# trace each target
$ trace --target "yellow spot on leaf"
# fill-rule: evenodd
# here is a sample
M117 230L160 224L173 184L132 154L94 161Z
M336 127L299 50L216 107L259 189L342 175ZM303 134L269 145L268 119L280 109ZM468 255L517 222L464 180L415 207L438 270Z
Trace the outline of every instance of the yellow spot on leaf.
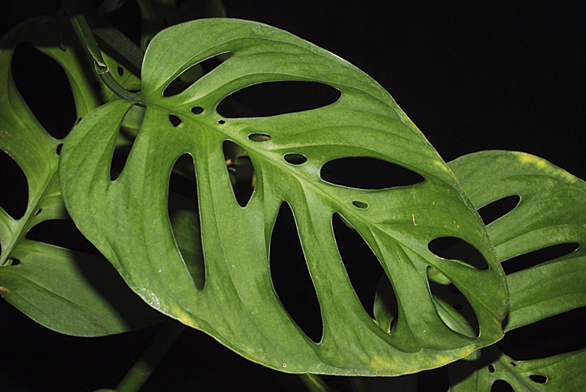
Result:
M378 356L374 356L371 360L370 367L377 370L388 369L389 365L387 361L382 358Z
M519 157L520 161L525 164L534 164L537 166L542 169L546 167L548 162L538 157L528 154L521 154Z
M186 313L182 313L180 316L179 321L184 324L189 326L195 328L197 327L197 323L195 319L190 315Z
M0 291L5 292L9 292L9 289L5 287L0 287Z

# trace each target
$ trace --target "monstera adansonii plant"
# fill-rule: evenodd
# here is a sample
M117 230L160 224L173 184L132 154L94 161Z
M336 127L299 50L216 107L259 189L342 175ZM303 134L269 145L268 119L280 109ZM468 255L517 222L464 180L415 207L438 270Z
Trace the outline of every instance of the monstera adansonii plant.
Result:
M586 220L585 183L546 161L524 153L493 151L472 154L447 164L385 90L365 73L333 54L284 31L260 23L222 18L202 19L169 27L150 39L140 67L140 80L124 70L128 64L105 55L92 58L98 74L113 71L118 97L85 68L85 45L58 20L43 18L23 24L3 39L0 55L0 147L24 170L30 194L25 214L17 220L0 208L1 265L0 292L6 300L45 326L71 335L100 336L154 324L167 316L206 333L250 360L284 372L358 376L398 376L449 365L453 391L487 390L495 380L504 379L517 390L564 390L583 379L586 357L582 351L534 361L514 361L491 346L509 331L586 304L583 246ZM30 42L65 68L72 89L79 121L64 141L50 137L36 120L15 88L10 72L11 50L21 41ZM284 204L292 211L307 268L319 304L321 337L308 336L284 307L271 279L271 238L278 213ZM316 83L333 91L335 98L321 107L270 115L255 115L230 103L231 95L255 85L283 82ZM372 309L364 309L348 274L333 227L336 219L355 231L368 246L384 270ZM398 166L414 180L399 186L366 189L341 183L326 169L332 164L364 160ZM69 218L118 272L119 276L100 255L90 255L31 240L25 234L39 222ZM500 264L519 255L560 244L576 244L576 250L538 266L506 275ZM244 197L237 192L226 146L233 148L244 163L250 192ZM514 195L519 201L509 212L486 226L477 210ZM189 199L168 190L171 175L178 175L197 183L195 196ZM449 238L468 250L455 256L436 251L432 243ZM216 58L214 69L201 73L201 64ZM120 166L112 161L122 149L128 157Z

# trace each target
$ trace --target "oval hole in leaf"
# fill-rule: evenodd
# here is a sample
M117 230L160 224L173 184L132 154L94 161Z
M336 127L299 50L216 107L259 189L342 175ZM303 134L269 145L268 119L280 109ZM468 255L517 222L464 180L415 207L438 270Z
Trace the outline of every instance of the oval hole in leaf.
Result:
M300 165L306 162L307 161L307 157L301 154L293 153L287 153L289 154L285 154L284 158L286 162L287 162L294 165Z
M171 123L173 127L178 127L182 122L181 118L174 114L170 114L169 116L169 120Z
M540 375L532 374L534 375L530 375L529 377L533 382L541 384L545 384L547 381L547 377Z
M77 116L71 87L63 68L54 60L41 52L29 43L20 43L15 47L11 65L11 72L17 89L38 121L51 136L57 139L62 139L68 134L76 120Z
M10 257L6 259L2 266L3 267L16 266L21 264L21 261L18 259L11 257Z
M563 244L558 244L517 256L502 262L502 267L507 275L526 269L539 265L539 264L565 256L577 250L580 244L576 243L565 243Z
M32 240L49 244L76 251L93 254L101 254L79 231L71 219L51 219L39 223L32 227L26 234L26 238Z
M198 114L202 114L204 110L202 107L196 106L197 107L192 107L191 110L192 113L198 115Z
M508 196L495 201L479 209L478 212L486 226L493 222L507 214L517 207L520 201L520 197L516 195L511 195L513 196Z
M13 219L20 219L26 212L28 201L28 185L26 177L23 171L17 163L7 154L0 149L0 207L4 209Z
M236 118L240 116L234 115L230 101L234 100L250 108L252 115L248 117L265 117L317 109L334 103L340 98L341 94L339 90L324 83L303 81L274 81L270 82L261 83L246 87L230 95L222 100L217 107L217 112L227 118Z
M168 210L170 222L178 249L196 287L201 290L205 285L205 266L202 249L200 223L198 211L198 202L193 157L187 153L178 158L174 165L173 170L170 176L169 187Z
M232 55L231 53L223 53L208 58L193 65L176 77L165 89L163 93L164 98L179 94L188 88L198 80L218 67Z
M361 189L382 189L400 186L410 186L424 181L424 177L411 170L396 164L376 158L368 157L348 157L335 159L324 164L320 171L320 177L325 181L336 185Z
M468 337L473 338L478 337L479 331L479 324L478 319L471 305L464 295L452 293L449 288L450 284L441 284L428 279L429 288L434 300L434 304L439 316L447 327L456 332ZM431 269L428 268L428 275Z
M287 203L282 203L272 232L270 246L270 269L273 286L282 305L291 317L310 339L317 343L322 339L323 327L319 302L305 259L299 238L292 210Z
M586 320L586 307L583 307L553 316L514 330L508 331L503 339L497 343L497 347L507 355L517 361L539 359L545 358L566 353L572 351L580 350L586 348L586 334L583 333L584 329L584 320Z
M510 384L503 380L497 380L492 384L490 392L515 392L515 390Z
M339 214L334 214L332 220L332 224L337 245L345 267L355 292L364 308L370 316L374 319L374 303L377 286L381 278L385 273L378 259L370 247L358 232L350 228L343 220Z
M464 262L470 266L480 270L484 270L488 269L488 264L483 256L477 249L467 242L457 237L441 237L431 241L428 245L429 250L436 255L445 259L458 260Z
M268 134L254 133L249 135L248 134L248 139L255 142L265 142L270 140L270 136Z
M239 205L243 207L247 205L253 194L256 181L254 168L251 160L246 151L241 147L232 141L226 140L223 144L223 150L226 162L228 173L231 182L234 195Z

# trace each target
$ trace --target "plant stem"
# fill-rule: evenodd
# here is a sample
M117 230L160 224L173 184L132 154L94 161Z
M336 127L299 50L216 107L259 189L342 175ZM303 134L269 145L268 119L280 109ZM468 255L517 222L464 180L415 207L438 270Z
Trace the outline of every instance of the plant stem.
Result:
M150 343L143 353L116 388L117 392L137 392L146 381L164 357L185 328L185 326L173 320L164 323L157 334Z
M115 94L121 98L133 101L137 98L138 94L128 91L115 80L102 56L101 52L98 45L91 28L86 19L84 10L88 8L85 3L78 4L74 1L70 0L62 0L62 3L71 21L74 30L81 43L86 49L93 61L95 70L98 75L102 80Z

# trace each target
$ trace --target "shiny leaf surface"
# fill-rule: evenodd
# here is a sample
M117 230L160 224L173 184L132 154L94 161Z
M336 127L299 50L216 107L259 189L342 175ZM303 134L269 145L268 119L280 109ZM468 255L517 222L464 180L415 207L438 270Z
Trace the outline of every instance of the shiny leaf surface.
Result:
M150 305L188 325L203 330L244 357L281 371L355 375L396 375L444 365L502 338L501 322L507 312L508 300L504 276L482 224L447 165L384 89L352 65L330 53L279 29L257 23L225 19L209 19L186 23L164 30L151 41L143 61L140 98L135 102L114 101L93 111L78 124L65 144L60 169L65 202L78 227L115 266L127 282ZM271 280L269 258L272 229L282 202L291 205L305 259L320 306L323 329L322 341L314 342L296 324L281 303ZM368 243L389 279L398 302L396 322L392 330L375 322L358 299L338 250L331 222L336 213ZM340 98L332 104L266 117L221 116L215 108L225 97L258 83L311 80L340 91ZM193 158L205 264L205 282L202 289L177 247L167 209L169 174L178 158L189 153ZM389 162L421 176L424 181L400 186L366 189L337 185L321 177L320 169L331 160L360 157ZM442 315L429 288L429 271L456 286L466 296L479 326L477 335L470 336ZM243 207L235 197L222 145L228 140L246 152L254 171L254 192ZM145 106L144 118L122 173L113 182L108 174L120 126L127 112L138 104ZM439 237L457 237L479 250L489 267L482 271L464 261L444 259L430 251L429 243ZM204 60L227 53L220 64L181 92L168 95L163 93L178 76Z

